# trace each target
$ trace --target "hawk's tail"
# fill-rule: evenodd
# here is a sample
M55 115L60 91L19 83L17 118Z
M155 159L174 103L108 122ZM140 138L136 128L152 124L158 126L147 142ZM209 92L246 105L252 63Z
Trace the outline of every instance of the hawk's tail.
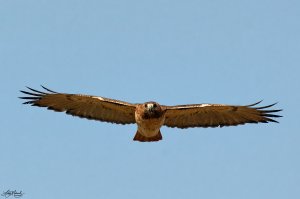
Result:
M160 131L159 130L158 134L152 137L146 137L141 134L137 131L134 138L133 139L134 141L147 142L153 142L157 141L162 140L162 136Z

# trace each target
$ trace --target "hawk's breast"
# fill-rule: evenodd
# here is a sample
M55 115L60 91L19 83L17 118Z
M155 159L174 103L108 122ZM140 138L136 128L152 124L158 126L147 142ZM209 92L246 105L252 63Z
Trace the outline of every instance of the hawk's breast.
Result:
M144 105L139 105L141 106L138 106L135 112L135 118L138 128L138 132L147 137L152 137L158 134L159 131L161 127L164 123L165 119L165 112L163 111L159 111L149 112L145 109Z

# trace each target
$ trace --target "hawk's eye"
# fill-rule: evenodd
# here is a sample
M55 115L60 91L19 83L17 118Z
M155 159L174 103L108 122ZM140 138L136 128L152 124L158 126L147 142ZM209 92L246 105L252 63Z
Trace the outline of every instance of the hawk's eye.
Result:
M158 106L155 104L153 104L153 107L156 108Z
M144 107L147 108L147 104L144 104Z

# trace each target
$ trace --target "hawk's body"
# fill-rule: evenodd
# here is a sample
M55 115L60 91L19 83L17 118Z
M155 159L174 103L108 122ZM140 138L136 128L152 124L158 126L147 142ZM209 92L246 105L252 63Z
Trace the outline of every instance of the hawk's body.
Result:
M162 109L160 105L155 102L145 102L147 103L137 105L135 113L135 119L138 127L136 135L134 139L134 140L145 141L157 141L162 139L162 137L160 131L161 126L163 125L165 121L165 117L166 109Z
M28 88L34 92L20 91L30 96L20 98L30 100L24 103L35 106L46 107L49 109L89 119L120 124L127 124L136 123L138 128L134 140L148 142L161 140L162 138L160 130L161 126L165 125L169 127L187 128L192 127L213 127L234 126L247 123L259 123L278 122L273 117L282 117L271 113L282 111L280 110L266 110L276 104L262 107L253 107L261 102L245 106L237 106L217 104L198 104L171 106L160 105L155 102L148 102L141 104L134 104L101 97L73 94L58 93L42 87L50 92L43 92Z

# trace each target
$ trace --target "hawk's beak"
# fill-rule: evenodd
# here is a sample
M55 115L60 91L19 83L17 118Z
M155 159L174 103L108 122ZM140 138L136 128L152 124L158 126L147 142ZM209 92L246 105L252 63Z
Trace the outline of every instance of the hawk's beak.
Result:
M147 104L147 107L150 112L152 112L154 108L154 105L152 104Z

